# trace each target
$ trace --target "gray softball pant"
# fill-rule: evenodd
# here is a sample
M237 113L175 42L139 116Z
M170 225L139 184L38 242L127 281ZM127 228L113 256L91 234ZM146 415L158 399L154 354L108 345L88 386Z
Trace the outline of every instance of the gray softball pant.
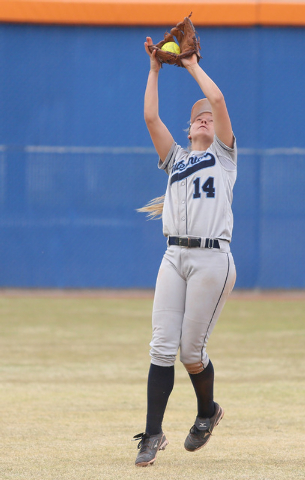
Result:
M153 332L150 351L151 363L161 366L173 366L180 346L180 360L192 374L192 366L201 365L201 370L208 365L209 359L206 349L208 340L227 299L235 284L236 274L234 262L228 242L220 240L221 250L201 248L188 248L177 246L169 246L164 255L159 271L156 283L152 320Z

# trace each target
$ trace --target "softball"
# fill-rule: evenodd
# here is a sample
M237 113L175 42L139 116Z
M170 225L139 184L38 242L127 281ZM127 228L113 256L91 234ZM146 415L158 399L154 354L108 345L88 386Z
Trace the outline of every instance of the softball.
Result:
M178 45L174 42L166 42L161 48L161 50L177 54L180 54L180 49Z

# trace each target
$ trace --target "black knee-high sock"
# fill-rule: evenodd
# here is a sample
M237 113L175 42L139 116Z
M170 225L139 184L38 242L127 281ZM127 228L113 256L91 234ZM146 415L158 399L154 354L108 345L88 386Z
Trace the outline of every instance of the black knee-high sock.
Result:
M209 418L213 416L215 411L213 397L214 375L214 369L210 360L209 363L205 369L198 374L189 374L191 380L197 397L198 416L202 418Z
M174 366L167 367L163 367L151 364L148 377L147 396L147 414L146 433L153 435L160 433L162 429L162 422L168 399L173 388L174 382Z

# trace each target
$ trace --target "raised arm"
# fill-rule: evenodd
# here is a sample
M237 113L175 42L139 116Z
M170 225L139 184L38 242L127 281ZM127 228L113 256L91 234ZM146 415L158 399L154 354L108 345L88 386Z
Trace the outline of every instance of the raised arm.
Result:
M171 134L165 125L161 120L159 116L158 95L158 78L161 65L155 56L155 51L151 54L148 49L148 45L152 45L152 39L147 36L147 41L144 43L145 49L150 58L150 70L147 83L144 100L144 118L155 148L162 162L164 161L171 147L174 140Z
M211 104L213 117L214 129L217 136L225 145L231 148L233 147L233 133L230 119L223 94L218 87L208 75L203 70L198 64L196 55L195 55L189 59L182 60L185 67L197 82L202 91Z

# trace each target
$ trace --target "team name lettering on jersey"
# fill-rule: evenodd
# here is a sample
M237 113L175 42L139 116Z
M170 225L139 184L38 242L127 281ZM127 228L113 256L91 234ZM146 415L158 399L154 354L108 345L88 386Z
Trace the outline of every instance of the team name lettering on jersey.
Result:
M210 167L215 165L215 156L211 153L207 152L202 156L198 157L194 156L189 157L188 161L186 162L182 160L174 164L172 168L170 184L172 184L185 178L197 171L205 168Z

